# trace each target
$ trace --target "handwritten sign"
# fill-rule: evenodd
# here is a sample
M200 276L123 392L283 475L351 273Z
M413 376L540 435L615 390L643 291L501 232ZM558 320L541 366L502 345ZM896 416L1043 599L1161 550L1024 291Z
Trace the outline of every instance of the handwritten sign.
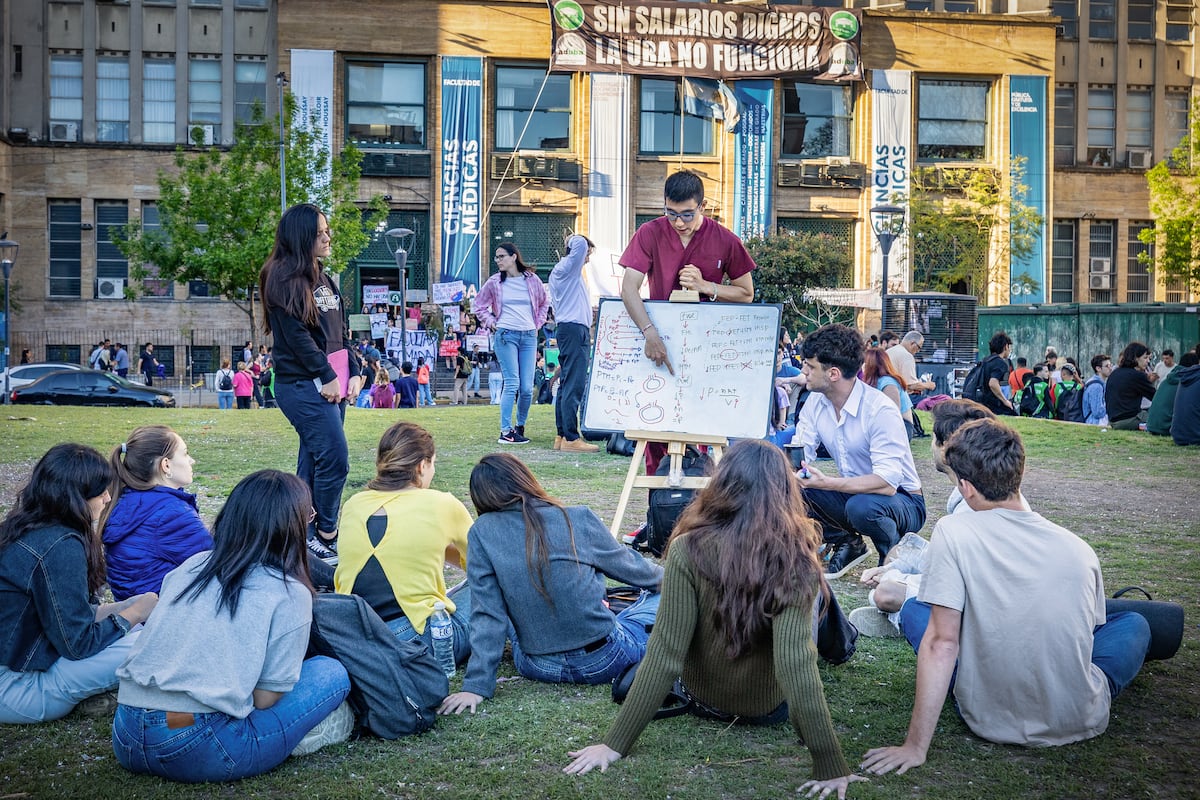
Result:
M434 302L440 305L461 302L463 298L465 290L465 283L461 280L432 284L432 290Z
M621 300L603 299L600 305L584 423L587 428L600 431L643 430L747 438L763 438L769 421L781 310L777 305L647 302L646 309L664 341L675 375L644 357L644 337L627 314Z
M373 313L369 315L370 321L371 334L373 339L378 339L386 337L388 328L388 317L387 313Z
M448 330L458 331L461 330L461 310L459 306L455 305L441 307L445 324Z
M363 305L385 304L389 302L389 297L390 291L387 285L362 285Z
M407 358L415 367L418 357L423 357L427 363L436 360L439 341L436 333L424 330L407 329ZM399 328L388 328L385 344L387 355L399 363L401 356L401 332Z

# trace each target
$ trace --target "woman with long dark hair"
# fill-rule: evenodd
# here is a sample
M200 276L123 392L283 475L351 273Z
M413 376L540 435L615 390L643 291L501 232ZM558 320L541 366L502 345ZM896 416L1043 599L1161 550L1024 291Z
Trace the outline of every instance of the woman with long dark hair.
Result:
M54 445L38 462L7 516L0 523L0 723L31 723L59 719L84 700L117 687L116 671L137 635L126 637L132 627L144 621L156 605L156 593L138 594L121 603L95 604L91 600L105 584L105 562L96 524L109 498L109 486L114 476L111 466L98 451L79 444Z
M306 660L314 594L307 567L306 526L312 512L308 488L298 477L275 470L261 470L239 481L215 520L213 551L195 555L164 579L160 604L119 671L120 688L112 738L116 760L128 770L184 782L229 781L263 773L283 762L291 754L300 755L349 736L354 715L344 703L350 688L347 672L336 660L319 656Z
M297 475L309 486L317 516L309 531L309 548L319 557L332 559L335 554L341 496L349 469L347 444L343 429L344 392L329 356L344 350L342 302L333 280L322 270L321 259L329 256L331 236L327 217L315 205L299 204L285 211L277 227L274 249L260 272L260 289L267 333L274 333L275 400L299 436Z
M573 760L563 771L579 775L599 767L602 771L629 751L645 726L651 720L677 677L697 714L730 722L769 724L788 719L812 755L815 777L800 789L843 797L848 783L864 779L851 774L834 731L823 692L813 635L813 605L819 592L826 592L817 552L822 538L818 527L808 516L800 488L779 448L760 440L741 440L729 448L710 481L680 516L666 552L662 600L647 652L626 699L603 742L568 754Z
M539 681L595 684L610 681L642 658L659 603L662 569L616 541L593 511L583 506L569 507L547 494L527 467L513 455L500 453L483 457L470 476L470 497L479 516L470 532L472 553L467 568L472 597L471 656L462 690L446 698L439 713L473 712L481 701L494 695L497 668L507 639L511 638L514 664L521 675ZM605 604L605 577L646 589L630 607L615 615Z
M533 397L533 380L536 357L538 332L546 321L549 302L545 288L539 277L523 260L515 244L506 240L498 244L494 256L497 271L486 281L472 303L472 311L484 327L494 331L494 351L501 368L504 381L500 405L500 443L517 444L530 442L525 435L525 425ZM516 418L513 422L514 403L516 407Z
M1143 407L1143 399L1152 400L1156 390L1149 376L1148 366L1151 354L1149 348L1141 342L1135 341L1129 343L1121 353L1117 368L1112 371L1105 384L1105 405L1111 426L1118 430L1138 430L1140 425L1148 419L1148 409Z
M864 353L863 370L863 379L866 384L881 391L899 407L910 442L913 437L915 429L913 421L913 406L911 398L906 390L904 380L895 369L886 351L882 348L865 348Z

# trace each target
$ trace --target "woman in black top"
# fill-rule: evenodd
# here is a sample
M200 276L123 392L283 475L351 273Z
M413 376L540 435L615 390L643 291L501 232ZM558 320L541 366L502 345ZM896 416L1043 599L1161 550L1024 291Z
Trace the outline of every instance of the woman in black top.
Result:
M1142 398L1153 399L1155 389L1146 371L1150 356L1150 350L1145 344L1135 341L1127 345L1120 355L1119 364L1110 375L1105 385L1105 403L1111 426L1119 430L1137 430L1140 424L1146 421L1148 412L1141 407Z

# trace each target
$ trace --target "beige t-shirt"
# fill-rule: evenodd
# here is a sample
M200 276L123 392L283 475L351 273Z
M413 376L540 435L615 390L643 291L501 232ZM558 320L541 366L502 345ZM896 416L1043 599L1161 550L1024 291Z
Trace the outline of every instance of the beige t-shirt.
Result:
M1105 597L1099 561L1087 542L1032 511L991 510L943 517L936 526L922 561L921 601L961 611L960 650L954 693L965 721L973 732L989 741L1036 746L1059 745L1095 737L1107 728L1110 702L1107 680L1100 669L1092 664L1093 629L1105 622Z
M895 344L886 351L893 368L904 380L906 391L911 384L918 382L916 371L915 358L911 352L901 344Z

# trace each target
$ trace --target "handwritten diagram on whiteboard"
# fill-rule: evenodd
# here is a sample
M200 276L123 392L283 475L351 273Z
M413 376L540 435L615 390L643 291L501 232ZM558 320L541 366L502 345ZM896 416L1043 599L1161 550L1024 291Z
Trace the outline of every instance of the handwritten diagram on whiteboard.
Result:
M767 429L771 408L780 308L773 305L647 302L646 309L664 341L675 375L644 357L644 339L618 299L601 299L584 422L585 427L601 431L644 430L761 439Z

